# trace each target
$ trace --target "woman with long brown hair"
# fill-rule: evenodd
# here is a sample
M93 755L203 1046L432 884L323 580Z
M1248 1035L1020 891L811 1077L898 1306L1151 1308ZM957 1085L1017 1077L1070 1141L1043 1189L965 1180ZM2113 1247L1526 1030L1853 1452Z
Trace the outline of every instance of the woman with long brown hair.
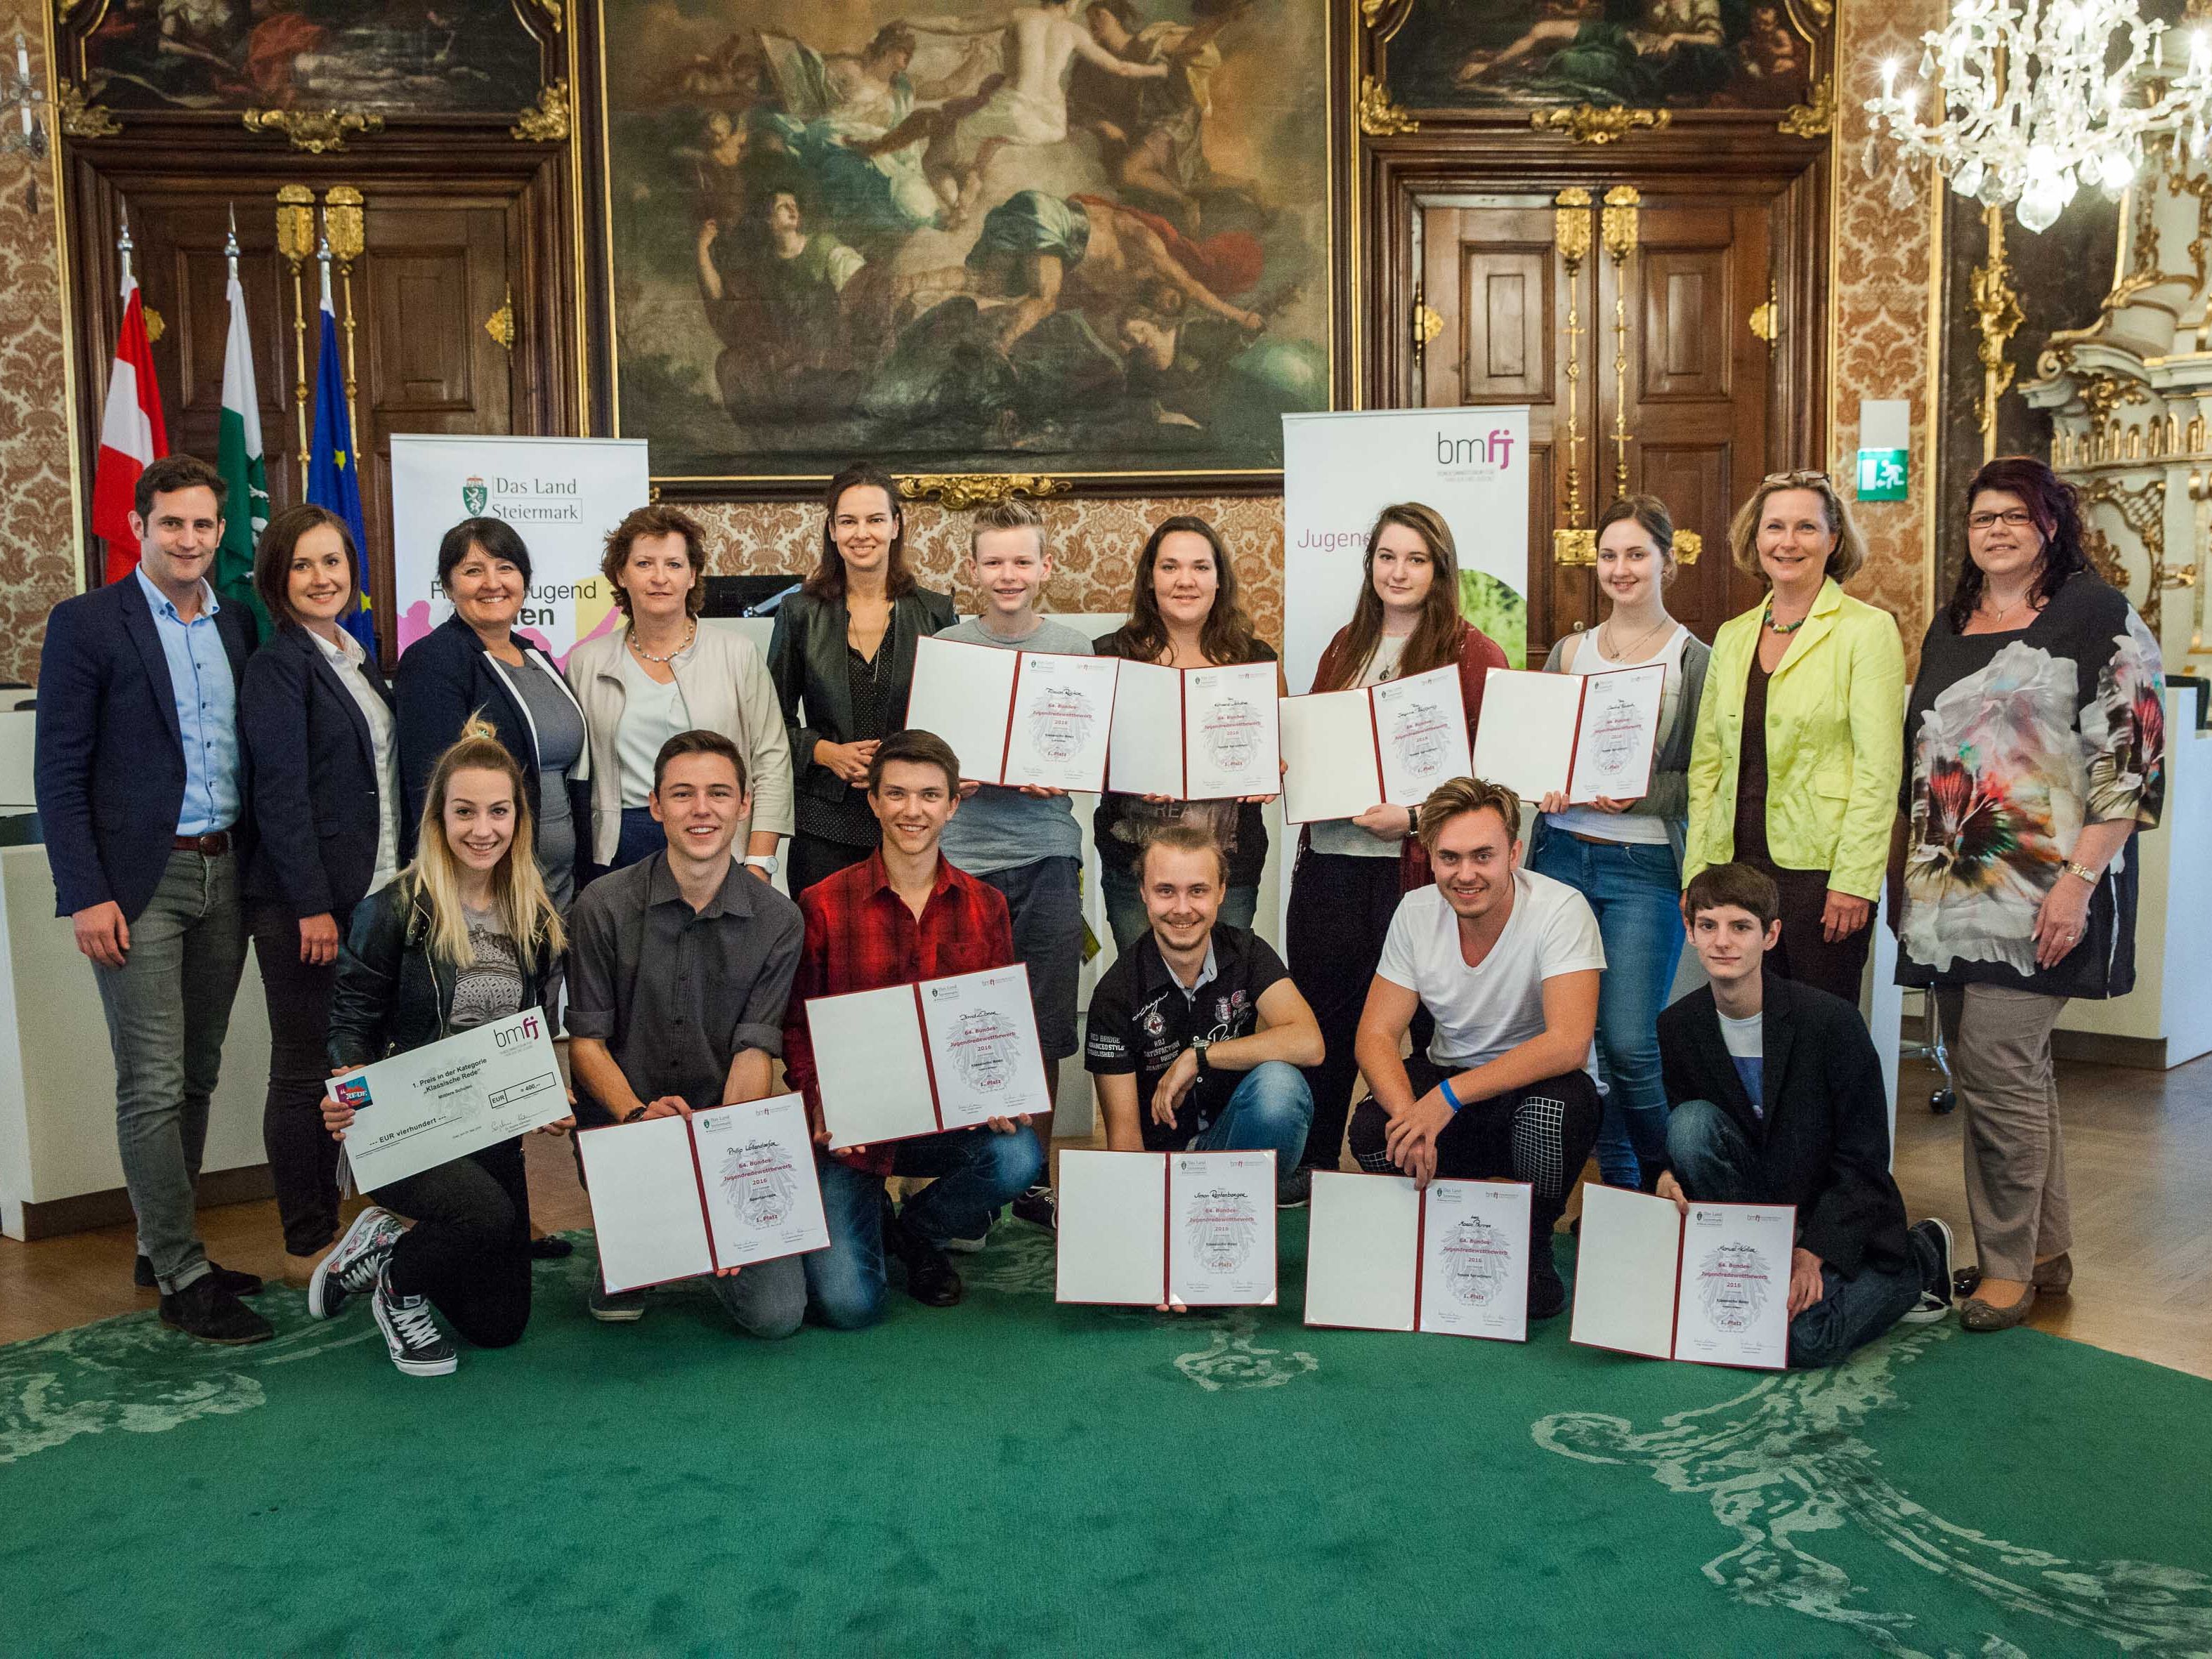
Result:
M1337 1169L1358 1070L1353 1045L1368 989L1401 896L1428 879L1411 809L1377 803L1353 818L1310 824L1293 877L1285 932L1291 977L1320 1020L1327 1051L1322 1064L1306 1071L1316 1110L1301 1168L1285 1182L1285 1202L1305 1202L1312 1170ZM1455 664L1459 671L1469 732L1474 729L1487 671L1509 665L1502 647L1461 617L1455 545L1449 526L1435 508L1408 501L1383 507L1370 533L1353 617L1323 652L1310 690L1318 693L1364 687Z
M1182 669L1273 661L1277 653L1257 635L1239 601L1237 575L1218 532L1203 518L1178 514L1164 520L1149 535L1137 562L1128 619L1121 628L1093 641L1095 653ZM1174 820L1202 825L1212 833L1224 856L1226 892L1218 920L1248 930L1253 923L1267 845L1261 796L1237 801L1184 802L1109 792L1102 796L1094 817L1094 837L1101 860L1101 890L1117 949L1126 950L1148 928L1147 916L1133 866L1152 829Z
M534 820L526 772L483 721L471 721L462 738L437 758L428 778L414 863L357 908L339 963L331 1009L328 1056L334 1075L544 1004L548 981L566 944L561 917L534 859ZM310 1279L307 1303L311 1316L329 1318L350 1295L368 1294L394 1366L410 1376L450 1374L456 1352L431 1315L433 1307L476 1346L504 1346L519 1340L529 1317L531 1294L528 1211L521 1141L516 1137L381 1187ZM326 1093L320 1105L325 1127L342 1140L355 1112Z
M904 728L917 639L953 624L957 616L950 596L920 587L904 563L904 520L896 483L883 471L863 462L836 474L826 489L821 549L817 568L778 607L768 659L787 732L797 800L787 881L792 895L866 857L879 842L879 827L866 800L867 766L880 740Z

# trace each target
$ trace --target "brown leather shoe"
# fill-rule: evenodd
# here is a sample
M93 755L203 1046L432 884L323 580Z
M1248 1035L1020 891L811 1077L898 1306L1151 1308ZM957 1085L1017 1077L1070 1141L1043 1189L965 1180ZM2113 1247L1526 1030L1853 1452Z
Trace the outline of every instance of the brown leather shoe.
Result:
M2038 1292L2032 1282L2014 1304L2008 1307L2000 1309L1978 1297L1969 1297L1959 1307L1960 1322L1966 1330L1978 1333L1991 1333L2012 1328L2024 1322L2034 1305Z

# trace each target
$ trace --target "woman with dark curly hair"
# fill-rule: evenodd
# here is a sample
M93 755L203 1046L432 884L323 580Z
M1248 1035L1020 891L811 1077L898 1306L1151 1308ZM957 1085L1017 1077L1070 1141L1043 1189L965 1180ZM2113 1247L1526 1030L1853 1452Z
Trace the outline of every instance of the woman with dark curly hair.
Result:
M1979 1257L1960 1320L1969 1331L1998 1331L2022 1322L2039 1294L2064 1293L2072 1280L2069 1211L2051 1053L2051 1031L2067 999L2122 996L2133 987L2137 869L2128 844L2136 830L2158 823L2165 787L2164 690L2158 645L2127 600L2088 566L2075 492L2039 459L2010 456L1984 465L1966 492L1966 553L1951 601L1929 624L1907 709L1901 872L1899 983L1934 988L1950 1032L1954 1085L1966 1111L1966 1184Z

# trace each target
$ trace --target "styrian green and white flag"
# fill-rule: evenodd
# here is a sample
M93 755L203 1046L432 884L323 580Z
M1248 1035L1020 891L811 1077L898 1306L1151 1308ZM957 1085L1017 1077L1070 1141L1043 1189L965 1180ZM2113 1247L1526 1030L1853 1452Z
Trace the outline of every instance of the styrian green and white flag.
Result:
M227 289L229 311L216 466L227 483L224 538L216 563L215 585L221 597L251 608L262 637L270 632L270 621L252 587L254 551L272 512L264 466L260 412L244 293L234 267Z

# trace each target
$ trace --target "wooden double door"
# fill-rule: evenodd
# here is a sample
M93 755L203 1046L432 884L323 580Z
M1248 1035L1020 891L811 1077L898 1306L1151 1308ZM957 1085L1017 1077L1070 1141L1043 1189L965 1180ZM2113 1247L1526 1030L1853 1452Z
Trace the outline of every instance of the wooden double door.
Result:
M1399 269L1413 281L1404 401L1422 406L1528 404L1533 458L1528 596L1531 659L1561 635L1600 622L1604 611L1587 543L1557 545L1554 531L1591 527L1609 502L1626 493L1656 495L1699 544L1668 593L1669 609L1703 638L1760 595L1758 579L1732 567L1726 537L1731 516L1765 472L1821 453L1803 366L1815 356L1789 334L1810 327L1812 273L1793 257L1793 193L1785 183L1708 191L1680 180L1570 186L1559 191L1422 195L1406 218L1413 245Z
M135 166L80 173L78 295L92 325L80 331L88 431L94 444L116 329L119 276L112 229L126 206L143 301L161 331L152 348L171 451L216 456L229 316L226 237L234 212L272 507L300 501L320 346L320 276L313 257L302 261L297 285L278 246L276 188L303 182L313 190L318 231L330 185L341 181L361 191L362 250L351 264L353 412L364 517L367 577L386 660L394 651L389 452L393 433L525 434L574 431L574 401L555 365L568 361L568 320L547 281L554 231L529 177L467 180L355 167L343 173L265 166L215 179ZM340 361L349 361L345 293L333 276Z

